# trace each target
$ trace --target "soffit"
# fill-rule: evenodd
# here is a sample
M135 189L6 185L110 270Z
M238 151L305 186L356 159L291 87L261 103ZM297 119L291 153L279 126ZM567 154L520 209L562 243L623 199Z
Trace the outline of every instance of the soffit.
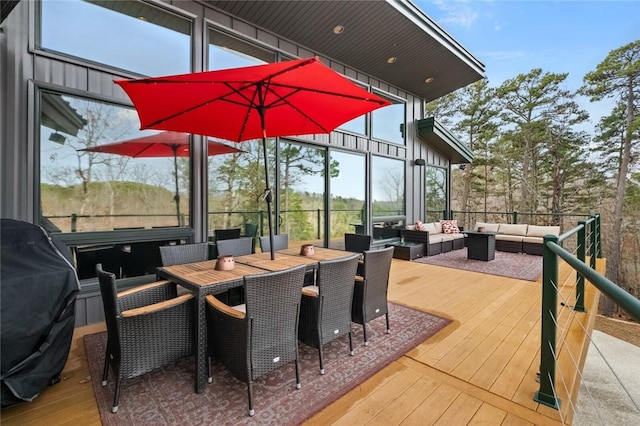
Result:
M484 78L484 65L412 3L406 0L340 1L315 0L301 1L232 1L208 0L208 4L329 58L333 59L366 74L430 101ZM337 24L345 27L343 34L335 35L332 30ZM392 56L398 58L394 64L387 63L387 59ZM425 79L433 76L433 82L426 84Z

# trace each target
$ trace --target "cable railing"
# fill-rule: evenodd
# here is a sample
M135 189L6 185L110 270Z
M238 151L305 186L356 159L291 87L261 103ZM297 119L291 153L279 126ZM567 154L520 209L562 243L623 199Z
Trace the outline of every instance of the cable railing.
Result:
M539 388L534 397L534 401L559 410L561 402L559 395L560 384L566 389L570 388L570 379L558 370L558 348L567 336L573 313L586 312L585 301L585 279L605 295L610 298L635 319L640 321L640 301L596 271L596 259L601 257L600 228L600 215L595 215L584 221L580 221L577 226L558 236L548 235L544 237L543 257L541 331ZM576 271L576 277L574 302L563 296L558 282L558 266L560 258ZM577 238L576 249L571 253L560 245L572 237ZM580 372L578 356L567 352L568 362L573 363L576 371ZM575 322L581 325L581 320ZM558 313L558 306L562 308ZM587 330L583 331L588 335Z

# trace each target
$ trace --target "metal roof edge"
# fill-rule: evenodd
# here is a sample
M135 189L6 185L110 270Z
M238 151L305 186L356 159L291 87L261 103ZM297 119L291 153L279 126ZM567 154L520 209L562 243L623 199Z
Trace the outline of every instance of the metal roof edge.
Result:
M440 123L433 117L417 120L416 126L418 137L434 145L434 147L449 157L450 161L454 164L469 163L473 162L473 152L464 144L449 132L449 130Z

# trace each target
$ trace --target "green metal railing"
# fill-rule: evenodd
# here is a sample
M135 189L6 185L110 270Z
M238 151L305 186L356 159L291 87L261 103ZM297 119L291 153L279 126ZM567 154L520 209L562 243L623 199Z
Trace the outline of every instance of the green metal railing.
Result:
M578 312L587 312L584 303L584 282L585 278L599 290L611 299L634 318L640 322L640 301L608 279L596 272L596 259L601 257L601 242L600 215L595 215L585 221L580 221L578 226L558 236L548 235L544 236L543 258L541 339L540 362L540 386L534 397L535 401L559 410L561 402L556 393L556 363L557 359L556 344L558 293L558 269L559 257L563 260L577 272L576 285L576 299L574 310ZM560 244L577 234L577 248L575 254L568 252ZM589 265L586 261L589 256Z

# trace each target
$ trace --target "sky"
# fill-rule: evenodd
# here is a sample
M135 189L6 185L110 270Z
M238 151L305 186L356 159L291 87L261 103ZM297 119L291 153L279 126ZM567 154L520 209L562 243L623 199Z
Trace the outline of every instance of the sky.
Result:
M600 0L596 1L562 0L550 1L534 0L413 0L417 6L485 65L490 87L497 87L505 80L538 68L550 73L569 73L563 88L575 91L582 85L585 74L596 69L597 65L613 50L640 39L640 0ZM610 101L591 105L585 98L579 102L592 116L592 125L597 123L597 119L610 110Z

